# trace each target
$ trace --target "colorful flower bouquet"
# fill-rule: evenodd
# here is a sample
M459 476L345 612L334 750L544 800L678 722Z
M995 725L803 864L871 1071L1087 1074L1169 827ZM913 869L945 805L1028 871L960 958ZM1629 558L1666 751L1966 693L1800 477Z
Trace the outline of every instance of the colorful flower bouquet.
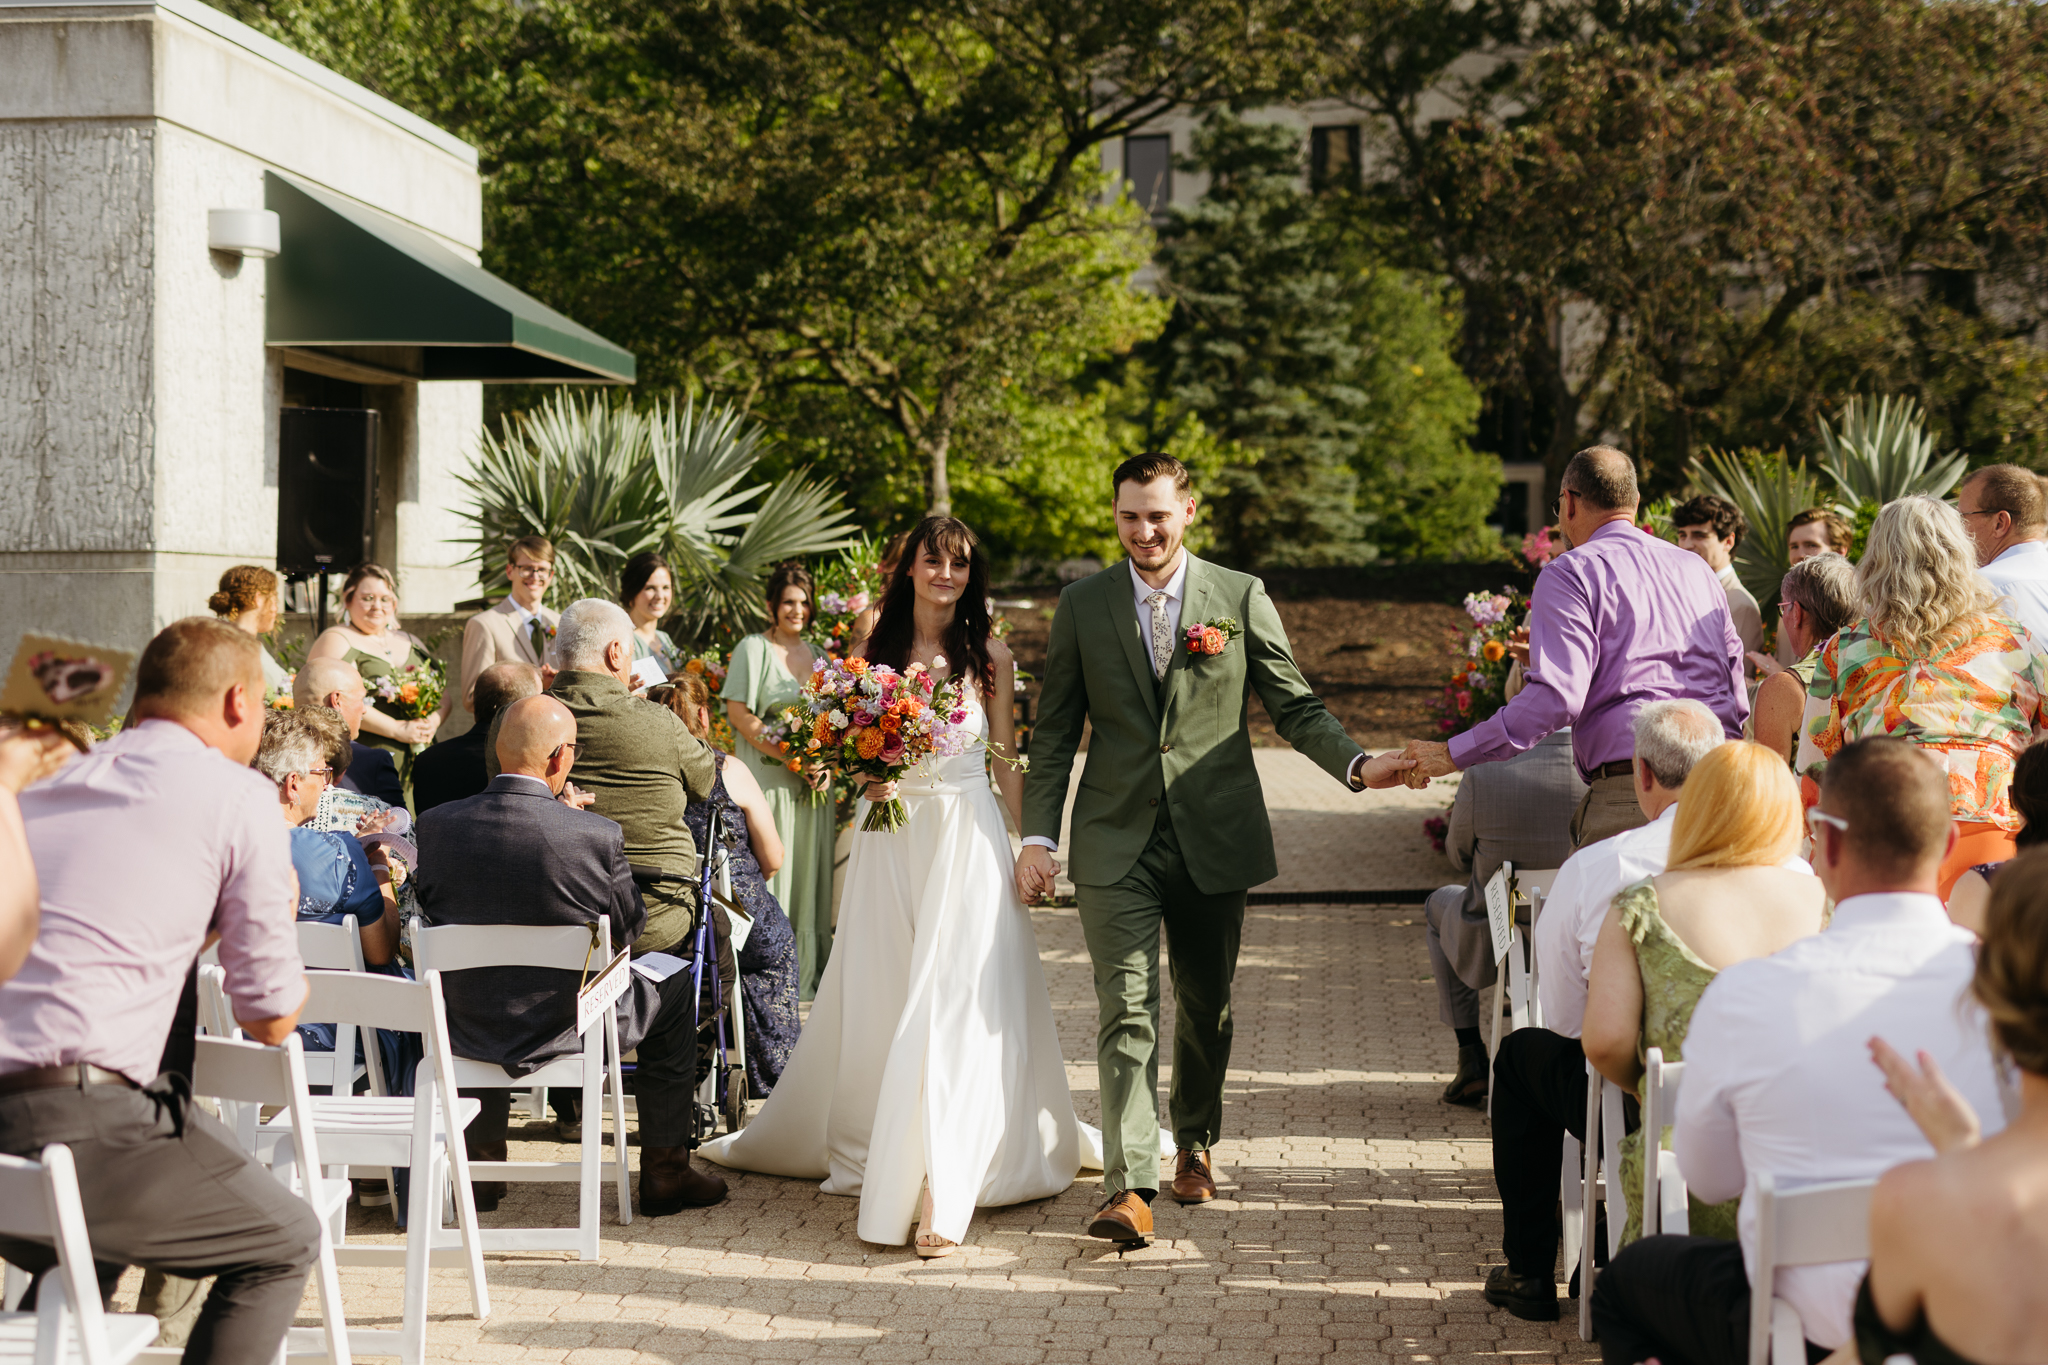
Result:
M959 678L941 684L920 664L901 672L857 658L819 660L798 704L786 712L794 733L808 735L805 754L840 773L878 783L894 782L928 756L964 753L966 711ZM865 831L894 831L907 823L907 811L898 798L872 806L861 827Z
M416 721L432 715L439 709L446 686L446 669L439 659L429 655L424 662L404 666L378 678L369 685L369 696L380 711L404 721ZM415 751L425 746L414 745Z
M778 750L780 759L760 755L761 762L774 767L778 762L791 773L802 776L806 768L805 755L799 750L808 732L807 723L797 707L785 707L778 717L765 719L758 740L760 744ZM828 791L813 787L808 794L812 805L822 804L828 797Z
M1509 640L1527 619L1528 597L1511 588L1501 593L1476 593L1466 596L1463 606L1475 629L1466 637L1466 657L1452 668L1438 703L1440 730L1447 735L1461 733L1494 713L1506 704L1505 685L1512 665L1509 656Z
M295 707L294 691L296 671L287 675L281 686L265 690L265 708L272 710L291 710Z

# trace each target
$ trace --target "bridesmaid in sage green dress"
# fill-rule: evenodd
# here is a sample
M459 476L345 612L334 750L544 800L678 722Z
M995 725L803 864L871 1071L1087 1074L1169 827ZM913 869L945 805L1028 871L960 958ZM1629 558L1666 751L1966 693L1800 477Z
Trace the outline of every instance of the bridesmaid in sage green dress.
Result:
M782 709L797 702L803 681L809 679L815 655L801 635L812 615L813 580L799 564L787 563L773 571L766 590L772 621L766 632L746 637L734 649L721 695L730 720L766 796L776 827L783 835L788 857L767 884L796 932L800 999L811 1000L823 971L832 941L832 882L836 819L826 771L791 772L778 748L762 734L766 724L780 724Z
M448 688L436 712L414 721L393 714L397 704L378 701L375 692L378 680L403 668L424 663L431 657L422 641L400 627L396 579L388 570L368 562L351 570L342 591L343 620L320 635L309 648L307 659L336 658L353 664L364 679L373 705L365 708L359 742L391 751L402 775L416 747L431 744L457 692Z

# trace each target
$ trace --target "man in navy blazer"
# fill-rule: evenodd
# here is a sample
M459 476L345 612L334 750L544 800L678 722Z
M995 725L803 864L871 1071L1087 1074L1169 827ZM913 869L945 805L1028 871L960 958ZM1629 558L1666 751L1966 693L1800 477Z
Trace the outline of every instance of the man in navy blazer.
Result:
M617 823L559 800L577 754L575 718L559 701L541 694L515 702L502 713L495 745L501 771L481 794L423 811L416 825L420 862L416 893L428 924L583 925L607 921L615 953L641 935L646 916ZM641 1150L640 1211L654 1217L722 1200L726 1182L692 1167L697 1049L691 1026L690 973L680 970L658 983L637 972L617 1007L621 1049L638 1049L637 1088ZM562 969L504 967L448 972L443 982L453 1049L460 1058L499 1063L512 1078L528 1074L547 1061L581 1049L573 1024L579 973ZM505 1160L509 1090L463 1091L484 1104L466 1136L476 1160ZM496 1199L479 1183L479 1208Z

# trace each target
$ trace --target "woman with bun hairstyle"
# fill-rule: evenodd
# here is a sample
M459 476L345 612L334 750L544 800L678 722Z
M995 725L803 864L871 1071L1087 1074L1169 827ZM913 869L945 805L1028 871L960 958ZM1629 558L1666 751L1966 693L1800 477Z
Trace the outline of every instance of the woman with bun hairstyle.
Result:
M2018 1074L2017 1108L2001 1131L1982 1138L1980 1119L1924 1051L1911 1062L1879 1037L1869 1040L1874 1059L1886 1074L1887 1084L1935 1148L1935 1158L1898 1165L1879 1179L1870 1208L1871 1259L1853 1314L1856 1352L1866 1365L1904 1354L1924 1365L2030 1365L2048 1361L2048 849L2021 851L1994 879L1969 998L1987 1015L1992 1045Z
M262 637L275 628L280 606L280 592L277 574L273 570L260 566L244 564L231 567L222 574L217 590L208 599L208 608L217 617L254 636ZM289 692L293 676L272 657L267 647L260 647L265 689L276 692Z

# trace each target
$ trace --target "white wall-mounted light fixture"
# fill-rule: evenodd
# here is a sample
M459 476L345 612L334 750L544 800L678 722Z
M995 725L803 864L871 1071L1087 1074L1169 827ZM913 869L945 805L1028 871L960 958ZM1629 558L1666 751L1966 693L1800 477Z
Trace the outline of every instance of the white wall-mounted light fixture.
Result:
M208 212L208 242L210 250L249 257L274 258L280 252L280 219L276 211L251 209L215 209Z

